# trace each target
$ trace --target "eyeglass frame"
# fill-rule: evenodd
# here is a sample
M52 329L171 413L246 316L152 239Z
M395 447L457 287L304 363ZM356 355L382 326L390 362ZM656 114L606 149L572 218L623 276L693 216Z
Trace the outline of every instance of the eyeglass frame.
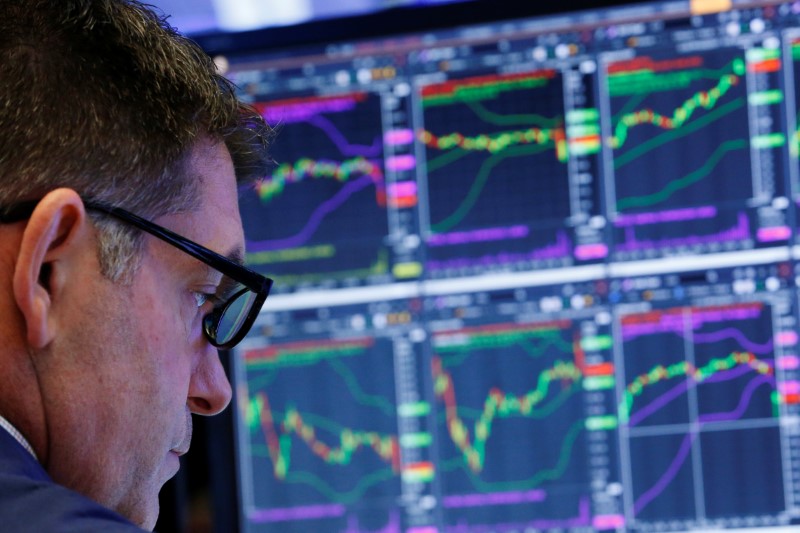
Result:
M239 343L249 332L270 292L274 281L224 256L170 230L126 210L112 205L81 197L86 210L98 211L118 219L152 235L200 261L256 294L256 298L240 328L230 340L224 343L218 343L216 339L216 328L223 313L241 294L241 290L234 293L225 301L216 306L203 317L203 328L204 334L210 343L217 348L230 349ZM40 200L21 201L5 208L0 207L0 223L12 223L21 221L30 217Z

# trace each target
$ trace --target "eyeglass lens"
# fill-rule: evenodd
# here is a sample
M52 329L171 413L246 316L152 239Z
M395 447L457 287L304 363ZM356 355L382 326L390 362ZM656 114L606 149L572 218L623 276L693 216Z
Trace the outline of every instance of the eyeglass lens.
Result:
M217 320L215 340L218 344L225 344L231 341L239 332L245 323L256 300L258 295L248 289L244 288L232 297L225 306Z

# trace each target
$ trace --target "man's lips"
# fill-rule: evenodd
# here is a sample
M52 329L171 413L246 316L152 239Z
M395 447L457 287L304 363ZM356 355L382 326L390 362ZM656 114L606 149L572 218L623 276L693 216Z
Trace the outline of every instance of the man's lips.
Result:
M186 443L181 443L181 444L171 449L170 451L175 453L179 456L181 456L188 452L190 445L189 441L183 441Z
M179 456L183 455L188 451L190 447L193 429L192 426L191 413L186 409L185 428L183 435L179 443L171 448L171 451L175 453Z

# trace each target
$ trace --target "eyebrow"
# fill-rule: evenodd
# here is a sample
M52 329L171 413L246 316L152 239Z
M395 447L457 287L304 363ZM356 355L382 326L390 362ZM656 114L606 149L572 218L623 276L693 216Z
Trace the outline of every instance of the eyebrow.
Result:
M237 246L228 253L224 255L225 258L234 263L240 266L244 266L244 253L241 247ZM212 273L216 273L221 274L217 269L207 263L201 262L204 266L208 276L211 277ZM227 276L222 276L223 283Z
M244 266L244 252L242 248L237 246L235 249L228 253L225 257L231 261L241 266Z

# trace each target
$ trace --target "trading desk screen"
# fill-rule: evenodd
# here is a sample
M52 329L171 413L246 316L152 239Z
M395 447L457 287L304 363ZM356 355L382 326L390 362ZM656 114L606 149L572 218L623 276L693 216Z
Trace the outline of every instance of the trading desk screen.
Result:
M800 180L797 84L800 80L800 4L770 2L672 1L566 13L315 47L233 54L225 58L227 74L279 132L272 149L276 164L269 177L241 191L248 264L277 281L253 332L234 354L241 523L245 532L439 533L740 530L786 532L800 527L800 361L798 329Z

